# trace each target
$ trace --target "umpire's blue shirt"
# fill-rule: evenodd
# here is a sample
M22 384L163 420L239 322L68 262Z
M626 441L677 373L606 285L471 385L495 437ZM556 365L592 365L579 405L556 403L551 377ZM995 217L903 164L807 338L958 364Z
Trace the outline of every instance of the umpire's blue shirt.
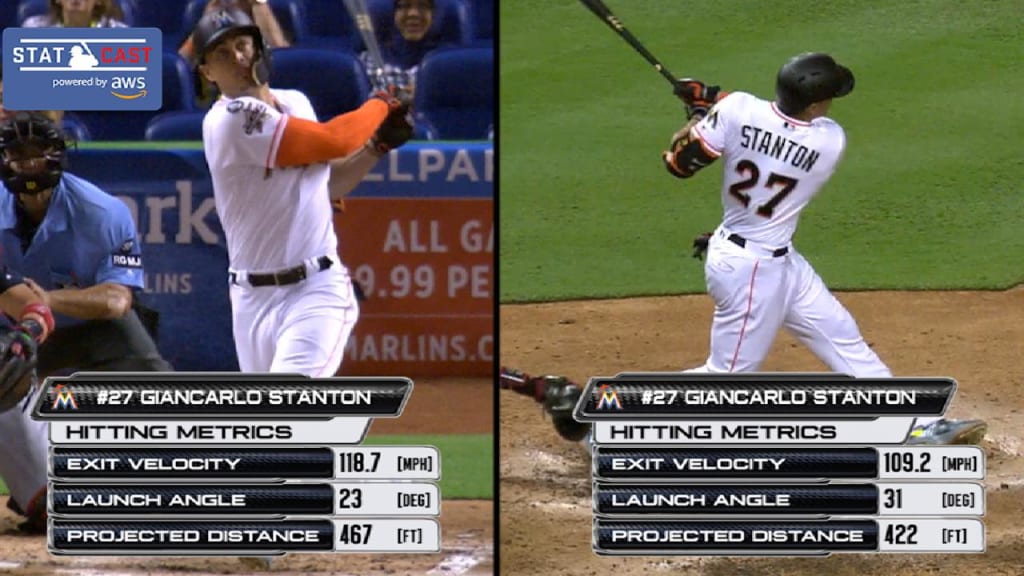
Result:
M140 290L145 286L140 245L131 213L122 201L106 193L88 181L65 172L52 194L47 212L25 252L22 248L22 241L18 234L17 197L5 189L0 192L0 232L2 236L2 263L30 278L48 291L68 287L82 288L105 283L116 283ZM79 321L59 315L56 319L58 327Z

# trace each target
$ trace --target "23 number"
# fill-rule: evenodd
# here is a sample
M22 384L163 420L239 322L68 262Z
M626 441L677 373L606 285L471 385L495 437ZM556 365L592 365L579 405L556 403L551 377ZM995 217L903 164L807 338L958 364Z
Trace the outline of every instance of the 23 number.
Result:
M785 197L789 195L799 182L799 180L771 172L763 185L771 190L781 186L778 192L765 203L757 207L756 211L758 215L767 218L771 218L776 207ZM729 187L729 193L736 198L746 207L750 206L751 198L745 191L756 186L760 178L760 170L756 164L749 160L741 160L735 168L738 173L747 177Z

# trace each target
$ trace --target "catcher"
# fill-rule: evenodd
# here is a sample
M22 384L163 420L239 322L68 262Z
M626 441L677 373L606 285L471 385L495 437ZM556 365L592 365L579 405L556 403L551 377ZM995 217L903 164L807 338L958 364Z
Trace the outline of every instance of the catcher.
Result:
M0 271L0 308L8 320L7 325L0 327L0 432L4 441L0 444L0 475L7 485L11 496L7 507L29 519L20 526L24 531L35 532L45 530L46 516L45 488L47 481L47 444L30 441L35 435L34 431L45 424L30 419L30 407L38 389L35 371L38 347L54 329L54 319L50 310L29 287L21 275L4 267Z
M509 367L501 367L499 381L500 387L532 398L544 406L544 411L551 416L555 429L562 438L574 442L582 442L589 452L589 444L591 425L574 420L572 414L576 404L582 392L582 387L563 376L548 375L535 377Z

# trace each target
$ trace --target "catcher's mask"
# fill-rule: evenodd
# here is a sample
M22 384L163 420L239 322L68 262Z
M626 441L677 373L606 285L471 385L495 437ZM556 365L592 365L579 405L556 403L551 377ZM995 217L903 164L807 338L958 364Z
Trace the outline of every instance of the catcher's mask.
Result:
M776 95L779 108L784 114L793 115L799 113L812 103L844 96L850 93L854 86L854 77L850 69L839 64L829 54L819 53L805 53L792 58L779 69L776 82Z
M265 41L259 28L244 11L237 9L222 9L204 15L197 24L192 33L193 45L197 64L196 71L198 76L198 65L205 64L206 55L222 41L239 34L246 34L252 37L255 51L251 68L252 79L259 85L269 83L271 68L271 50Z
M11 193L18 194L36 195L54 187L58 184L67 166L66 148L67 143L64 135L54 122L45 116L37 113L20 112L0 124L0 154L2 154L2 166L0 172L4 185Z

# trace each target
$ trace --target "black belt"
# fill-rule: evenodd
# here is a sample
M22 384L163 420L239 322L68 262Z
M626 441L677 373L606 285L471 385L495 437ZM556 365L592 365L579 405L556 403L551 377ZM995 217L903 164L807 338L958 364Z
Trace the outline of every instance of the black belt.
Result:
M271 273L263 274L250 274L247 276L248 282L252 287L273 286L281 286L293 284L300 282L307 278L306 265L300 265L295 267ZM326 256L322 256L317 259L320 271L326 270L332 266L332 261L330 257ZM229 272L230 281L237 284L238 277L236 272Z
M741 236L737 234L733 233L728 236L728 240L741 247L746 247L747 240ZM788 247L783 247L777 249L772 252L772 257L780 257L785 255L789 252Z

